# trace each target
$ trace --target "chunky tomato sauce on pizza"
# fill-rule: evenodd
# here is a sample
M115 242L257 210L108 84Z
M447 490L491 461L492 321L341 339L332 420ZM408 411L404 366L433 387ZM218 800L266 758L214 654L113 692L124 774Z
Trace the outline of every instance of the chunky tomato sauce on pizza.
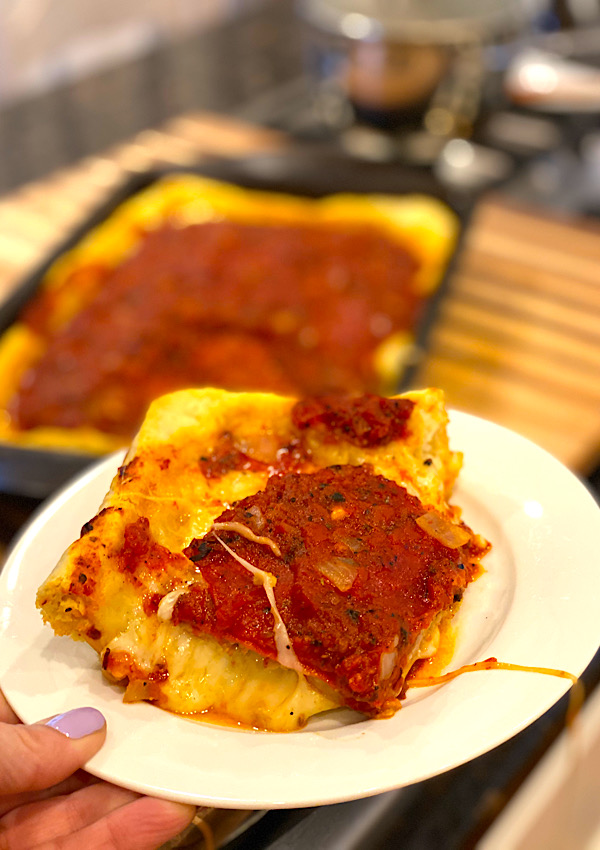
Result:
M151 399L172 390L190 386L216 386L232 390L264 390L300 396L318 393L378 391L380 382L373 360L374 350L390 334L414 327L422 303L412 284L418 263L405 247L371 226L249 225L223 221L181 227L165 226L146 235L136 253L113 270L98 264L77 270L69 284L75 286L85 305L73 318L57 328L56 301L62 294L51 289L39 296L23 318L45 340L46 352L25 375L9 413L20 430L46 425L70 428L88 425L113 435L133 436Z
M331 439L344 439L362 447L371 447L383 445L406 436L410 415L414 407L414 402L406 398L391 399L371 394L363 394L359 399L350 397L334 396L320 396L301 400L294 407L291 414L293 424L301 431L311 427L318 427L329 432Z
M486 549L463 524L453 524L394 481L376 473L367 462L359 466L339 464L323 468L314 465L306 435L311 429L322 443L343 439L360 447L381 447L409 436L408 420L415 405L410 398L358 397L319 397L297 401L290 411L292 442L278 451L274 462L259 461L241 451L228 431L224 431L211 453L196 460L206 480L218 479L235 470L263 470L268 476L263 490L236 502L217 516L209 532L175 553L153 539L149 520L144 515L126 524L116 563L134 584L141 575L149 587L171 573L187 577L169 601L168 614L174 626L184 625L197 634L207 634L319 678L343 697L344 704L373 715L395 710L414 657L415 643L437 623L436 617L461 599L464 590L479 570L478 560ZM165 594L145 589L143 602L145 614L164 616ZM112 663L110 655L102 660L108 669Z
M373 473L368 467L340 466L307 473L272 476L264 490L225 511L215 523L215 531L192 542L183 553L196 564L199 580L180 596L173 610L173 623L187 623L195 630L240 643L269 658L278 659L271 610L262 587L255 582L253 574L223 547L221 540L240 558L277 579L273 591L296 657L304 669L316 673L344 696L348 705L363 711L380 711L383 705L397 698L402 686L402 667L398 663L419 632L429 627L438 611L459 600L468 582L473 578L473 558L468 545L449 549L421 528L416 520L424 513L422 504L396 483ZM280 553L235 531L218 529L234 522L275 543Z

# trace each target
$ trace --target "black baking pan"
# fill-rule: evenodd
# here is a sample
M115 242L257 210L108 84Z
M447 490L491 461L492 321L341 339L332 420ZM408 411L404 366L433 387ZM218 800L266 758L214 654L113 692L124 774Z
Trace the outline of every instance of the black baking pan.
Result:
M264 154L238 159L208 159L194 167L161 169L134 175L118 188L109 199L83 221L73 232L14 292L0 307L0 334L18 319L20 312L37 290L47 271L60 255L69 249L113 212L122 202L166 175L181 172L191 172L238 184L244 187L319 197L338 192L404 194L422 193L442 200L454 210L461 223L461 233L453 257L436 292L429 301L416 334L415 359L405 371L398 386L399 392L408 387L425 352L428 332L435 319L439 302L443 298L456 254L466 227L471 204L463 197L449 197L443 186L426 170L405 168L397 164L367 162L322 150L302 147L275 154ZM95 460L96 456L81 452L27 448L0 442L0 492L33 497L39 499L46 497Z

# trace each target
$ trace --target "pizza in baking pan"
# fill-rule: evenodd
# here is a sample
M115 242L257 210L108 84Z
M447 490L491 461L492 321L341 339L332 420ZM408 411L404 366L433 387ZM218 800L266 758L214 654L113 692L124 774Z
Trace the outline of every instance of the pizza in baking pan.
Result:
M415 336L433 292L438 288L456 240L458 221L451 209L434 197L337 194L318 199L251 190L190 174L167 176L129 199L51 266L34 298L0 341L0 438L8 443L101 452L130 444L152 399L180 388L210 386L235 391L263 391L298 397L326 393L394 393L400 375L415 351Z

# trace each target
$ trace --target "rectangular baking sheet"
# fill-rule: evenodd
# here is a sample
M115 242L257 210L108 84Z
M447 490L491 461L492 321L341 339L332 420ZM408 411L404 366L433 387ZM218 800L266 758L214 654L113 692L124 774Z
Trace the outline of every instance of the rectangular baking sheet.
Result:
M415 356L402 375L397 391L407 388L426 352L428 332L435 320L439 304L444 295L466 226L471 204L463 199L449 197L441 184L426 170L410 169L394 164L357 161L352 158L304 148L278 154L267 154L238 159L207 159L195 167L175 168L156 170L134 175L115 191L111 198L83 221L14 292L0 307L0 334L17 320L21 311L38 289L46 273L59 256L73 247L127 199L166 175L176 173L194 173L237 184L252 189L285 192L312 197L319 197L337 192L378 193L401 195L419 193L432 196L446 202L458 216L460 224L459 239L442 281L428 302L415 336ZM0 442L0 492L22 495L42 499L54 492L73 476L95 461L97 457L86 453L28 448Z

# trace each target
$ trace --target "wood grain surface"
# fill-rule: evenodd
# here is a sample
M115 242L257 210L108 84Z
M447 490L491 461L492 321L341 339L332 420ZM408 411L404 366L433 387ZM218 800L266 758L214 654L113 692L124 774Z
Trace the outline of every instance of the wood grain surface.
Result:
M578 473L587 474L600 460L600 224L590 220L561 220L539 210L518 208L498 195L485 198L479 203L431 336L428 354L415 378L415 385L435 385L445 389L449 405L503 424L534 440ZM87 214L111 194L128 175L166 164L189 165L205 155L236 156L282 148L286 139L277 133L212 114L183 115L160 130L146 131L129 142L53 174L0 199L0 299L10 293L28 271L47 256Z
M498 196L484 199L478 207L437 322L431 334L428 355L416 379L419 384L439 385L446 390L449 404L512 428L538 443L576 471L588 474L600 459L600 224L585 220L559 220L539 211L520 209Z

